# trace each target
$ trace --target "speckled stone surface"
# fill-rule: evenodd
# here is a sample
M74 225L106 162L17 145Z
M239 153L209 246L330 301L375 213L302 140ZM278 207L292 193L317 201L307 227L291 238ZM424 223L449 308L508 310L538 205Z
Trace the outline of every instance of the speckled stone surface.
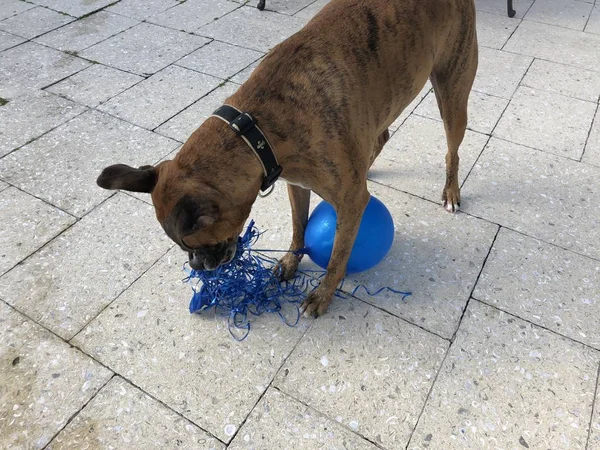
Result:
M596 398L593 418L592 419L591 427L588 445L588 450L596 450L600 449L600 380L599 380L597 388Z
M72 52L78 52L138 24L138 20L103 11L97 13L39 37L35 41L60 50Z
M90 62L32 42L28 42L0 53L0 97L11 99L15 97L47 86L89 66Z
M65 339L69 339L84 326L167 251L172 244L156 221L152 208L145 203L124 194L119 194L110 199L56 239L17 267L0 278L0 290L4 300Z
M184 143L194 131L224 102L226 98L233 94L240 87L232 83L227 83L222 86L214 90L163 124L154 131L177 140Z
M600 262L573 253L514 232L503 229L499 234L475 289L473 296L500 309L600 350L600 309Z
M294 16L302 19L309 20L313 18L330 0L317 0L312 3L296 13Z
M102 448L106 449L129 448L144 448L211 450L224 449L224 445L188 421L162 405L120 377L114 377L53 441L48 447L49 450L69 450L77 448Z
M78 412L85 404L110 378L112 373L88 357L12 309L0 301L0 441L4 448L19 449L42 449L59 430L66 424L70 417Z
M494 14L481 11L477 11L477 33L478 43L480 47L487 47L497 49L501 49L502 47L508 40L520 22L504 15L500 17L498 14Z
M276 389L269 389L255 408L250 416L228 448L230 450L290 449L295 448L306 450L333 449L374 450L378 447L364 440L333 420L319 413L312 408L304 405Z
M571 29L583 31L591 12L593 5L582 1L548 0L541 0L534 3L525 16L525 19Z
M0 192L10 187L10 185L0 180Z
M478 11L480 11L497 14L497 15L506 17L507 11L507 6L506 2L499 1L493 0L476 0L475 4ZM527 11L531 6L535 0L517 0L513 6L515 7L516 13L514 20L522 18Z
M600 167L600 115L597 111L586 145L585 151L582 160L583 162L594 165Z
M0 31L0 52L7 49L15 46L26 41L26 39L19 36L2 31Z
M190 32L195 32L204 25L208 24L232 11L241 5L225 0L215 0L208 2L201 0L187 0L174 7L152 16L147 19L150 22L178 30ZM201 35L205 33L200 32Z
M584 31L591 33L600 35L600 6L594 6Z
M171 66L157 73L101 105L98 109L147 129L154 129L217 87L222 83L220 79L191 70L176 66Z
M287 16L267 11L260 12L254 7L246 6L232 12L224 17L200 28L197 33L229 43L260 51L266 52L284 39L298 31L305 23L304 19ZM258 34L257 30L264 30Z
M369 178L373 181L441 203L441 197L446 175L445 160L447 145L443 124L439 121L413 115L409 117L387 144L369 172ZM460 183L464 180L487 142L488 137L479 133L467 131L459 152L461 158L459 171Z
M389 127L390 132L395 132L406 120L425 99L429 97L434 98L435 96L431 83L428 80L427 82L420 92L413 100L402 112L396 119Z
M109 196L112 192L98 188L95 181L102 169L109 165L121 163L137 166L155 163L178 146L177 142L96 111L89 111L0 160L0 177L24 190L37 196L77 216L82 216Z
M25 38L30 39L55 29L75 20L74 18L42 7L34 7L4 20L0 21L0 29Z
M226 79L241 71L264 55L264 53L255 51L241 47L216 41L212 42L187 56L177 62L178 65L217 77Z
M20 0L3 0L0 4L0 21L10 17L32 8L36 6L34 4L25 2Z
M181 268L188 256L178 248L174 248L76 337L75 341L81 348L184 416L223 441L228 442L257 402L282 364L304 332L309 322L304 319L296 328L289 328L276 314L264 314L252 324L251 332L246 340L237 343L230 335L223 317L189 315L188 306L191 295L191 287L180 282L184 276Z
M75 222L75 218L13 187L3 189L7 185L0 182L0 208L2 219L2 227L0 231L0 274L4 273L66 228ZM0 298L4 296L0 290Z
M600 45L600 35L593 34L530 21L523 21L504 47L506 51L535 57L590 70L597 70L599 59L597 49Z
M293 15L301 11L305 8L313 4L314 0L296 0L292 1L286 0L272 0L268 3L266 3L266 10L275 11L282 14ZM243 1L239 0L233 0L235 1L239 1L243 3Z
M77 17L81 17L105 7L114 2L114 0L70 0L66 2L62 0L34 0L34 3L44 6L51 9Z
M179 0L145 0L141 1L137 0L121 0L105 9L107 11L138 19L143 20L155 14L162 12L179 4Z
M479 49L479 57L477 73L472 89L489 95L510 99L516 90L520 82L533 60L531 57L514 54L483 47Z
M73 75L46 89L48 91L70 99L76 102L92 107L96 107L100 104L119 94L127 89L143 80L143 77L99 64L94 64L86 69Z
M277 376L275 384L278 388L380 445L389 448L403 448L408 440L448 346L447 342L382 311L354 299L346 299L333 302L327 315L317 319Z
M597 182L600 176L600 169L546 153L492 138L463 187L462 196L470 200L464 203L465 211L508 227L528 235L595 258L600 258L600 206L597 200L600 188Z
M42 91L36 91L31 94L12 99L6 104L0 107L0 156L3 156L69 120L84 112L86 108L70 101Z
M494 132L494 136L551 153L577 160L581 158L597 107L597 104L561 95L524 87L520 87L499 122Z
M452 346L410 443L408 449L436 449L449 448L471 449L506 448L557 449L584 448L587 437L600 353L472 300L467 310L456 339Z
M141 75L150 75L164 68L189 53L199 48L209 42L206 38L146 23L142 23L87 49L80 53L82 57L100 62L106 65Z
M263 59L261 58L247 67L230 78L229 81L240 85L244 83L250 76L261 61Z

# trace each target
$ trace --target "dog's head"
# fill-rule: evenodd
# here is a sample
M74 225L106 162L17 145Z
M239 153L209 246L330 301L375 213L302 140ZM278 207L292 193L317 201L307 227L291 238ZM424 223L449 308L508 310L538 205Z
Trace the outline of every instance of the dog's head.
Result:
M208 181L202 177L202 168L194 168L176 159L163 162L155 166L145 166L135 168L122 164L113 165L105 168L97 179L97 183L100 187L113 190L118 189L135 192L151 193L157 218L168 236L188 254L190 267L197 270L211 270L230 261L234 257L238 237L250 212L253 200L247 192L259 187L252 186L245 189L244 195L238 195L239 191L229 182L221 183L217 191L215 180Z

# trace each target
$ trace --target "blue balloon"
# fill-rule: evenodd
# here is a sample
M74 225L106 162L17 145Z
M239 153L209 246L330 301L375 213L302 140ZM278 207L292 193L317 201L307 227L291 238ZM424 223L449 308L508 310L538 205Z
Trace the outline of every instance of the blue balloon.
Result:
M350 274L365 271L377 265L388 253L392 245L394 237L394 224L391 214L382 202L372 196L364 212L359 230L348 263L346 273ZM308 221L305 232L305 253L319 266L326 269L330 259L333 247L336 229L336 213L334 209L329 203L322 201L313 211Z

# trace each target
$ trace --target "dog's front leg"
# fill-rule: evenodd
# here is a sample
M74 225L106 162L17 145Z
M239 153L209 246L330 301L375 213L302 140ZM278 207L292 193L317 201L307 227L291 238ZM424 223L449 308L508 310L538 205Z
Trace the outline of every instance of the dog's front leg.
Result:
M301 257L293 252L304 248L304 240L305 230L308 218L311 190L294 185L288 184L288 191L292 212L293 232L292 241L289 249L290 253L281 258L275 269L276 272L282 280L288 280L293 278L299 264Z
M336 234L331 258L327 267L327 272L317 289L313 291L301 305L301 310L307 318L321 315L326 312L336 290L338 286L344 277L349 257L353 247L364 211L369 200L370 196L366 188L355 196L345 195L342 202L334 205L337 215Z

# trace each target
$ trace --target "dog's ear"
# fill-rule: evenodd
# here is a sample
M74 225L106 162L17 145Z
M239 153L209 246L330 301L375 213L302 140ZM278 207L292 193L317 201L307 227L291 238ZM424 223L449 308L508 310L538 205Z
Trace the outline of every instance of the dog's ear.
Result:
M105 168L97 179L97 185L105 189L114 190L120 189L133 192L138 192L151 193L156 184L158 176L158 171L156 167L152 166L143 166L137 169L124 164L117 164Z

